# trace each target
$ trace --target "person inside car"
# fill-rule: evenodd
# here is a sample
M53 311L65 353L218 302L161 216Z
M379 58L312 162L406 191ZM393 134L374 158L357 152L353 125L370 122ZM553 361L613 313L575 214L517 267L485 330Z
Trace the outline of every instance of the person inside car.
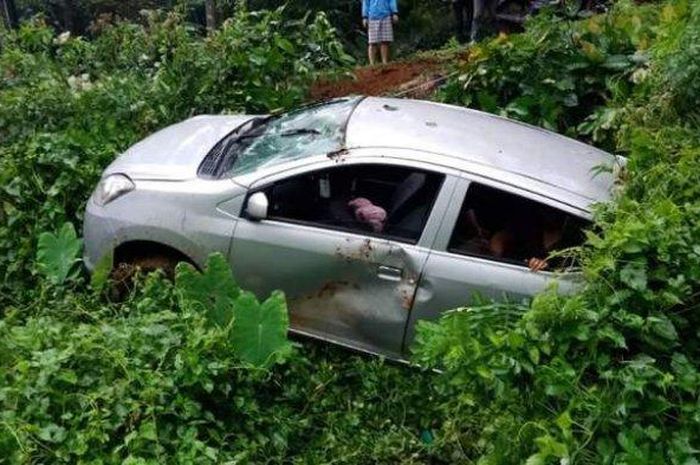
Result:
M467 253L478 255L515 260L523 260L532 271L540 271L550 268L547 258L550 253L561 248L563 244L566 217L553 211L549 212L525 212L515 209L525 214L514 213L506 224L496 224L494 216L485 211L479 212L474 208L470 208L464 213L464 217L459 222L463 230L460 234L463 239L459 243L456 248Z

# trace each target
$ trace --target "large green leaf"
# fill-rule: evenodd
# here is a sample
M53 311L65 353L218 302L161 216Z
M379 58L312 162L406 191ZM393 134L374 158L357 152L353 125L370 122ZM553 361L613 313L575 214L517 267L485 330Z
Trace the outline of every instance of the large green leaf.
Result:
M37 263L40 271L53 283L59 285L63 283L68 277L75 264L79 261L78 257L82 244L82 240L78 238L74 227L71 223L66 222L57 233L47 232L40 234L38 242L37 259Z
M262 367L268 366L288 353L291 347L287 337L287 333L289 322L286 302L284 294L280 291L275 291L266 301L260 304L252 293L242 292L234 303L235 315L231 336L234 349L241 359L255 366Z
M226 260L220 253L209 255L203 274L187 263L180 263L176 269L176 287L180 290L181 301L185 304L200 306L207 314L214 323L224 326L228 324L233 317L233 300L239 296L241 290L234 279L230 268Z

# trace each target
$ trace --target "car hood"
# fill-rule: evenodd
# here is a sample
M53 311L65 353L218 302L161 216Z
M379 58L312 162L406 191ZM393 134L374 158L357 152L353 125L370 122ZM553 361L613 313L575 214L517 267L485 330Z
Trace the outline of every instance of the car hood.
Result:
M256 116L250 115L241 115L219 116L204 115L194 117L161 130L132 146L106 169L104 175L123 173L134 179L171 180L182 180L196 177L198 167L205 156L217 142L237 127Z

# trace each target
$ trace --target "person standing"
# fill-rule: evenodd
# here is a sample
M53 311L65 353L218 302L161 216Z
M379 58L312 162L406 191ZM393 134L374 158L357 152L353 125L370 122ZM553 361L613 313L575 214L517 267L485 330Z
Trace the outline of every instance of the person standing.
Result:
M393 27L398 21L398 13L397 0L362 0L362 9L363 25L368 31L368 56L370 65L374 65L376 61L377 49L379 47L383 64L387 64L390 56L390 44L394 41Z

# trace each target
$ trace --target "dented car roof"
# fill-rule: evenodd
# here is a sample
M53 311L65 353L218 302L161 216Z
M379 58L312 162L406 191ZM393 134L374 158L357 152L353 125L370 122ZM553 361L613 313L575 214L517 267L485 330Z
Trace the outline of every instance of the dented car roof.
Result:
M614 176L609 172L601 172L598 167L615 165L615 156L585 144L540 128L479 111L431 102L403 99L367 97L357 106L348 123L346 138L346 148L382 147L426 152L426 162L430 154L439 154L452 161L455 168L470 172L486 171L492 177L507 178L508 183L527 189L535 187L539 190L544 185L579 197L579 206L609 199Z

